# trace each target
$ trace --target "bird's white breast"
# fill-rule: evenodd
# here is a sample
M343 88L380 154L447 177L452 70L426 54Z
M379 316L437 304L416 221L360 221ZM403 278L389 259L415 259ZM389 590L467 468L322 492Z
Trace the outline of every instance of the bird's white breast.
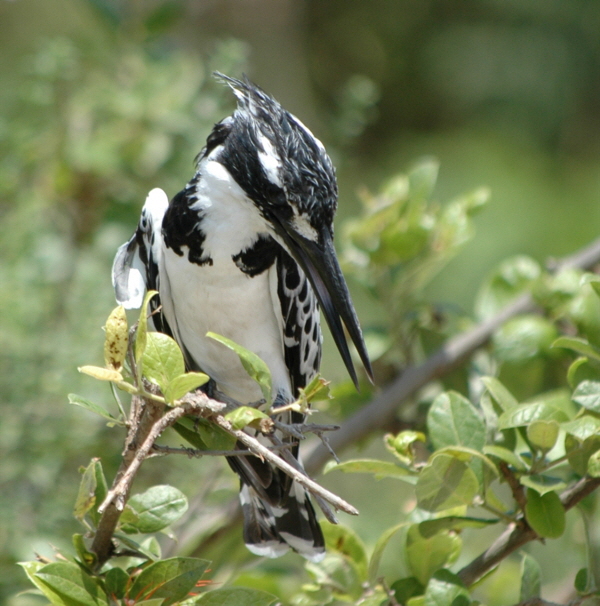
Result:
M248 377L236 354L221 344L205 336L210 331L227 337L259 355L268 365L273 376L274 392L291 393L289 375L285 365L283 345L283 323L277 295L276 270L275 266L253 277L242 272L231 258L253 244L261 233L267 233L266 224L252 203L219 162L207 160L201 168L202 176L197 185L197 200L191 207L202 217L200 226L205 236L203 249L205 257L210 257L213 263L197 264L189 262L187 246L182 247L183 255L179 256L170 248L164 248L161 263L161 299L167 320L195 363L215 380L219 389L236 400L245 403L259 400L262 396L257 384Z

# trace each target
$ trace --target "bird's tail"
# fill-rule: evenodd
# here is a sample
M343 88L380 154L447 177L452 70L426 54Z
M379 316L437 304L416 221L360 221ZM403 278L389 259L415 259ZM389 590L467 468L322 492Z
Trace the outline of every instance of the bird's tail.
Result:
M290 548L312 562L319 562L325 557L324 538L309 496L303 487L294 481L284 499L275 506L259 496L252 486L242 482L240 497L244 518L243 536L248 549L257 555L274 558L285 554Z

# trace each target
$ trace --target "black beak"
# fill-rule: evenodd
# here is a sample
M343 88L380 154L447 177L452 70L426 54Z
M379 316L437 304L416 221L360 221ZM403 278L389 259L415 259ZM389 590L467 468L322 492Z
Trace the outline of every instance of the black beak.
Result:
M302 236L284 222L276 221L274 225L277 233L284 241L293 257L300 265L312 285L332 335L347 369L356 387L358 388L358 379L350 353L343 327L344 325L357 350L369 378L373 383L373 373L357 316L353 306L347 286L338 262L331 234L327 228L323 228L316 242Z

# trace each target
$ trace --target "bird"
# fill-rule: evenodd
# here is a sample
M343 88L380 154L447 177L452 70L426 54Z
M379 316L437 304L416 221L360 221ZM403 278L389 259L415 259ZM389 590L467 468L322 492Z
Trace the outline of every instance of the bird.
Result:
M153 328L174 337L183 352L187 371L205 371L218 391L243 405L261 400L260 387L248 376L236 354L205 335L210 331L226 337L257 354L269 366L273 384L273 402L279 406L292 402L319 371L322 350L321 311L351 378L358 389L358 376L351 355L346 333L354 346L371 383L373 375L362 332L333 244L333 222L339 198L335 170L324 146L304 124L248 78L236 79L216 72L215 76L231 88L238 102L234 112L214 126L195 162L195 173L185 187L170 200L160 187L149 192L134 236L117 250L112 275L117 301L126 308L140 308L146 290L157 290L159 294L151 301ZM240 478L240 497L244 519L243 538L249 550L258 556L279 557L291 549L315 563L326 555L323 534L306 489L276 468L254 456L228 457L228 462ZM287 412L283 422L301 423L304 417L299 412ZM298 442L294 441L291 452L299 459Z

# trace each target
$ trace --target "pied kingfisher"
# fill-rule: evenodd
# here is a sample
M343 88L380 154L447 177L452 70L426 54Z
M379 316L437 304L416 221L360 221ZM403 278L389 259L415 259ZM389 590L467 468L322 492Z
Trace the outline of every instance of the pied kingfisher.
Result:
M256 353L267 363L272 374L274 403L290 403L319 370L322 340L319 311L320 306L354 384L358 382L344 332L345 327L371 379L372 373L362 334L333 246L333 220L337 205L337 187L334 167L321 142L297 119L253 83L216 74L232 88L239 104L233 114L215 125L196 161L196 171L189 184L169 202L163 190L153 189L147 197L135 235L117 251L112 275L117 301L127 308L140 308L145 289L159 290L151 305L160 312L152 317L155 328L173 336L183 350L188 370L201 370L209 375L214 388L243 404L259 401L262 396L258 385L247 375L236 354L205 335L209 331L221 334ZM252 553L269 557L278 557L291 548L310 560L319 561L325 554L323 536L306 490L284 474L254 456L227 459L242 481L240 495L244 516L244 541ZM283 422L302 422L302 415L293 412ZM297 442L291 451L298 457Z

